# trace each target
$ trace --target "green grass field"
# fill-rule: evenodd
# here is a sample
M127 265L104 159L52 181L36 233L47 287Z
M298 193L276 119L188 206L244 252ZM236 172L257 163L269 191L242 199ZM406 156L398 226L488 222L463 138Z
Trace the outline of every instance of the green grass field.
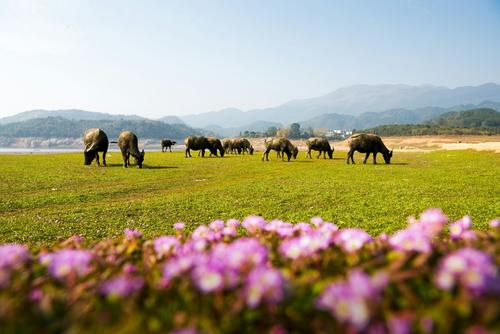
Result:
M140 229L149 237L172 232L171 225L177 221L187 222L190 229L214 219L242 218L252 214L294 222L304 221L314 216L320 216L341 226L360 227L373 234L393 231L406 225L406 216L416 215L426 208L439 206L453 219L470 214L476 227L484 228L489 220L500 216L500 154L470 151L438 151L431 153L396 153L392 164L362 165L362 154L355 154L357 165L345 165L346 152L334 152L334 160L308 160L302 151L298 159L288 163L277 160L272 152L269 162L261 162L261 153L251 156L229 155L223 158L184 158L184 153L146 153L145 169L121 168L121 155L113 152L108 159L108 167L83 166L83 154L1 155L0 173L2 182L0 190L0 242L14 241L35 244L50 244L58 239L78 234L92 240L118 235L127 227Z

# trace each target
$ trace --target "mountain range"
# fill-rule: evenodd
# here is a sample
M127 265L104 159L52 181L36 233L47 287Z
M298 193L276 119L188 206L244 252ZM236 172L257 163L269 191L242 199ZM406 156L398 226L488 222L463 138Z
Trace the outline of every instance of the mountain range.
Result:
M297 121L303 127L342 129L348 130L366 128L384 124L412 124L422 122L450 111L457 111L476 108L491 108L500 111L500 84L488 83L477 86L465 86L452 89L445 87L428 85L414 86L398 84L392 85L357 85L341 88L325 95L313 98L293 100L278 106L244 111L234 108L229 108L197 114L178 116L167 115L157 120L167 124L180 124L195 128L203 128L223 136L233 136L245 131L262 131L271 126L280 127ZM143 116L115 115L73 109L71 110L33 110L0 119L0 124L6 124L38 118L59 117L71 120L123 120L132 121L146 120Z
M446 87L428 85L414 86L398 84L394 85L356 85L338 89L328 94L313 98L293 100L278 106L274 107L244 111L234 108L230 108L193 115L179 116L186 124L196 127L204 127L215 124L225 128L242 127L257 121L265 121L286 124L294 122L303 122L325 114L333 114L356 116L365 113L377 113L389 110L400 109L418 109L430 107L448 108L459 105L477 105L485 101L495 101L500 102L500 85L493 83L489 83L477 86L468 86L451 89Z

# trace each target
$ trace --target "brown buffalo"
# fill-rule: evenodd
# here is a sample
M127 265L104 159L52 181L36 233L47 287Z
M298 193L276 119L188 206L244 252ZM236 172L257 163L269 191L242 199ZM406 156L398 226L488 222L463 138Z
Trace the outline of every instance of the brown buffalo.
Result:
M226 152L234 153L243 154L246 152L250 154L251 155L253 155L254 149L249 140L245 138L230 138L225 140L223 145Z
M278 152L278 157L281 156L284 161L284 154L286 154L289 162L292 156L296 159L298 152L298 148L291 143L287 138L280 137L276 137L271 139L265 139L264 143L266 148L265 152L264 152L262 157L262 161L264 161L264 157L269 162L268 156L270 151L273 150Z
M319 158L323 152L323 158L326 159L326 153L328 153L329 158L332 159L334 150L330 145L330 144L326 138L312 137L314 138L309 138L306 142L306 144L308 148L307 156L312 159L311 152L311 150L314 150L319 151L317 158Z
M389 151L379 136L371 134L356 134L351 136L349 140L349 145L350 149L347 156L347 164L349 164L349 160L351 160L353 164L355 163L353 157L355 151L362 153L366 153L365 158L363 163L365 164L371 153L373 153L373 161L376 165L376 156L378 153L382 153L386 164L390 164L390 161L393 155L393 150Z
M203 158L205 154L205 149L208 149L213 155L217 155L216 151L212 146L209 141L207 137L201 136L189 136L185 138L184 143L186 147L185 153L185 157L191 157L191 155L190 151L193 150L197 151L201 151L201 154Z
M109 144L108 137L102 129L95 128L91 129L87 129L84 133L83 140L85 146L84 155L84 165L90 165L95 158L96 160L96 164L100 166L99 156L98 152L103 152L102 156L103 160L103 165L106 166L106 155L108 148Z
M162 138L161 140L162 152L166 152L167 148L172 152L171 147L176 144L176 141L174 141L167 139Z
M142 164L144 160L145 153L144 150L139 151L138 144L138 138L133 132L129 131L122 131L118 139L118 145L121 151L123 158L125 168L130 166L130 155L132 155L138 168L142 168Z

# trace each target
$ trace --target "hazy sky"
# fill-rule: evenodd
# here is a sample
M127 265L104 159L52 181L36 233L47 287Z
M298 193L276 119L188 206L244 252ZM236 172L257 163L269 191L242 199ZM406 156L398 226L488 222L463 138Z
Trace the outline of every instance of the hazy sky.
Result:
M383 83L432 84L452 87L500 81L500 0L468 0L318 1L263 1L154 1L0 0L0 117L32 109L53 109L74 108L113 113L136 114L152 117L197 113L233 106L245 110L276 105L295 98L319 96L346 85L364 83Z

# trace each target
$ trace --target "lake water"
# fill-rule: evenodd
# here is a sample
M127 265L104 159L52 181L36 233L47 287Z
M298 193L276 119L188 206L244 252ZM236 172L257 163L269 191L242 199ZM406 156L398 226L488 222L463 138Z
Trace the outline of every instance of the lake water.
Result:
M45 154L52 153L76 153L83 152L83 148L28 148L6 147L0 147L0 154L38 154L47 153ZM157 146L148 147L146 146L144 151L155 152L161 151L161 147ZM180 151L184 150L184 146L179 145L175 145L172 149L172 151ZM107 152L119 152L119 149L111 149Z

